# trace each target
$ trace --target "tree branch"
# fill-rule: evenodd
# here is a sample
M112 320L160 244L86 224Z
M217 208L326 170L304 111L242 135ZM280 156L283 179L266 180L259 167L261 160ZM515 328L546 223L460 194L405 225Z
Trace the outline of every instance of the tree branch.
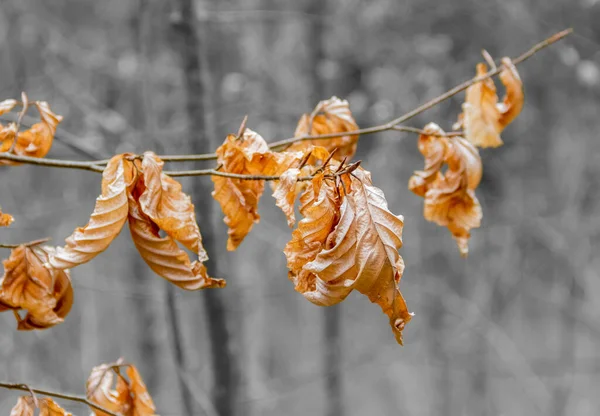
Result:
M77 402L85 404L90 407L103 413L112 416L120 416L120 414L115 413L100 406L94 403L83 397L71 395L49 391L38 389L32 388L25 384L17 383L12 383L0 382L0 388L11 390L17 390L31 393L32 392L38 394L61 399L66 400Z
M504 69L504 65L499 65L498 67L481 76L473 78L462 83L418 107L386 123L379 125L342 133L333 133L317 135L304 135L270 143L269 148L273 150L284 149L294 143L303 141L332 139L350 135L363 135L389 131L400 131L421 134L422 130L416 128L400 125L403 123L426 111L457 94L465 90L472 85L499 74ZM59 160L55 159L36 158L5 153L0 153L0 160L6 160L23 163L43 166L86 170L101 173L108 160L84 161ZM211 169L167 172L170 176L202 176L206 175L232 177L237 179L260 180L277 180L279 177L228 174ZM528 59L541 50L557 42L572 33L574 29L566 29L551 36L535 45L527 51L512 60L513 64L517 65ZM201 161L217 160L215 152L205 154L181 155L163 155L159 156L163 161L170 162ZM461 132L449 132L447 136L456 136Z
M44 239L39 239L24 243L14 244L0 244L0 248L7 249L14 249L22 245L26 246L27 247L35 246L46 242L50 240L49 238L42 238Z

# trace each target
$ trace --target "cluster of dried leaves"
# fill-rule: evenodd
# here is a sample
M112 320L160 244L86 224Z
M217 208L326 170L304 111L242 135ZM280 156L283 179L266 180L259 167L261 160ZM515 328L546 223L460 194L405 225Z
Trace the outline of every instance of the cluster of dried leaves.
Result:
M409 189L418 195L424 197L424 217L428 220L448 228L456 241L462 256L467 256L471 228L479 228L482 217L482 210L475 193L482 176L482 163L477 147L497 147L503 144L499 134L521 111L524 98L522 84L517 71L509 58L502 58L504 67L499 76L507 92L503 100L499 104L494 81L489 78L474 84L467 89L463 110L453 128L464 130L464 137L456 136L448 137L440 127L433 123L428 124L419 138L418 146L425 159L424 170L416 171L409 181ZM476 68L476 76L481 76L487 73L487 66L483 63L479 63Z
M334 97L319 103L312 113L301 116L295 135L300 139L283 151L272 151L260 135L244 126L237 135L229 135L216 151L220 175L212 176L214 186L213 197L221 206L228 229L227 250L235 250L259 220L258 206L267 179L273 180L273 198L284 213L291 228L295 223L294 205L299 196L301 219L284 251L289 269L289 277L298 292L317 305L328 306L341 302L355 289L380 306L387 316L398 343L402 343L402 329L412 317L398 288L405 264L397 251L402 245L403 217L392 214L382 191L373 185L369 171L347 162L354 154L359 136L346 133L359 130L346 101ZM47 328L62 321L71 308L73 296L68 270L89 261L109 247L127 221L135 245L144 261L159 275L186 290L225 287L225 280L210 277L203 263L209 258L204 249L192 202L179 183L163 172L164 162L151 151L142 155L122 154L112 157L103 172L100 195L87 225L77 228L62 247L19 246L4 263L5 270L0 289L0 309L13 309L20 329ZM409 189L425 198L424 215L426 219L447 227L456 240L462 255L467 255L470 230L480 225L482 214L475 192L482 176L482 165L477 147L495 147L501 145L500 133L519 113L523 104L522 85L516 70L508 58L504 58L500 78L506 89L506 95L500 104L491 78L478 82L467 89L463 111L454 127L464 131L464 137L448 135L437 125L429 123L419 138L418 146L425 159L425 168L410 177ZM60 117L53 114L45 102L35 102L42 121L20 134L15 123L3 126L0 135L0 150L39 157L47 153ZM0 102L0 114L16 107L16 100ZM342 134L328 139L304 140L305 135ZM13 218L0 212L0 225L8 225ZM485 64L477 64L477 77L488 72ZM28 106L27 96L23 95L23 112ZM192 252L196 259L191 260L184 248Z
M155 416L156 409L152 399L136 367L121 360L114 363L103 364L93 368L86 384L87 400L92 403L107 411L124 416ZM34 416L35 408L39 408L39 416L72 416L49 397L38 399L33 393L28 396L21 396L12 410L10 416ZM91 408L96 416L108 416L108 414L96 408ZM125 367L125 375L120 371Z

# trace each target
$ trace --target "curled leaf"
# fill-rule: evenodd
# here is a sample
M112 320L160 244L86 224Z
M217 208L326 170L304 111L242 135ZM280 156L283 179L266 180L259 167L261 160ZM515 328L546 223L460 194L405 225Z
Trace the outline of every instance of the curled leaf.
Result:
M13 110L13 109L17 104L17 100L13 99L8 99L0 102L0 115L2 115Z
M61 323L69 312L73 302L73 291L68 270L58 270L49 265L49 258L53 253L52 247L27 246L21 245L11 251L10 257L4 261L4 275L0 284L0 311L10 309L15 311L15 316L18 322L18 330L44 329ZM24 310L28 313L22 319L18 314L18 310Z
M309 136L337 133L343 133L358 130L359 128L350 110L348 101L340 99L334 96L327 100L319 102L311 114L303 114L298 123L294 136L299 137L306 135L311 135ZM340 160L345 157L352 158L356 150L359 135L345 135L330 139L319 139L294 143L288 150L292 151L303 149L311 145L322 146L330 152L337 149L334 157Z
M46 397L39 401L39 407L40 411L39 416L72 416L72 414L65 411L63 408L50 398Z
M425 131L431 133L421 135L419 139L419 149L425 158L425 171L416 171L409 181L409 189L417 194L425 198L424 211L424 217L428 220L447 227L452 233L456 241L462 256L466 256L468 252L468 240L470 236L470 229L480 227L482 215L481 207L474 192L480 182L482 174L482 167L481 160L476 147L464 138L460 137L442 137L431 134L444 132L436 125L432 123L426 126ZM442 169L445 164L448 169L443 174Z
M97 198L94 210L87 225L76 229L71 236L67 238L65 247L58 247L50 262L55 267L61 269L71 268L89 261L108 248L111 242L116 238L127 219L128 213L128 206L127 189L133 181L134 175L132 162L126 159L124 155L117 155L110 160L105 169L102 176L102 194Z
M524 97L522 84L517 71L510 59L505 57L501 60L504 67L500 74L500 78L507 92L502 102L498 104L498 98L493 80L489 78L471 85L467 90L462 114L454 127L464 129L466 139L475 145L481 147L497 147L503 144L500 134L504 128L517 117L523 106ZM488 69L485 63L479 63L476 67L476 77L485 75Z
M242 136L229 135L221 146L216 151L221 172L256 175L279 175L304 157L304 152L271 152L263 138L255 132L246 128ZM250 231L255 223L259 222L258 203L264 191L264 180L244 180L217 176L213 176L212 179L215 186L212 196L218 201L225 216L224 221L229 228L228 235L227 249L231 251L235 250Z
M103 364L93 368L86 384L87 390L87 399L111 412L122 414L124 416L151 416L155 415L155 406L140 375L135 366L129 364L126 371L128 380L119 372L118 366ZM95 416L102 416L106 415L105 413L94 409ZM117 377L116 384L113 389L114 379L115 375Z
M39 113L40 118L40 122L34 124L30 129L18 133L17 142L13 149L13 153L19 155L33 157L45 157L51 148L58 124L62 121L62 117L52 112L47 102L43 101L36 101L32 103ZM3 126L0 132L0 152L5 152L11 149L16 133L16 124L10 122L8 126ZM5 164L16 165L18 162L6 161L0 161L0 165ZM2 112L2 105L4 102L0 104L0 115ZM10 107L10 105L6 105L5 109Z
M370 174L359 168L351 175L346 174L339 182L327 177L320 184L318 179L305 191L302 212L305 217L299 224L285 250L291 277L296 283L296 289L312 302L324 306L329 306L343 301L352 290L357 290L379 305L387 316L397 341L402 345L402 330L411 317L398 287L404 268L404 264L398 252L402 244L401 236L403 224L403 216L395 216L389 211L383 192L372 185Z
M34 416L35 406L32 396L21 396L11 411L10 416Z
M276 183L273 195L276 201L276 205L283 211L286 216L288 225L292 228L295 223L294 204L298 192L297 181L299 175L301 171L297 168L290 168L281 175L281 179Z
M4 213L2 211L0 206L0 227L6 227L10 225L14 220L14 219L10 214Z
M199 261L190 262L188 255L181 249L170 235L163 237L159 234L160 228L144 213L137 200L144 190L142 181L138 181L134 190L129 196L129 226L133 242L143 259L155 273L186 290L197 290L207 288L225 287L226 282L222 279L216 279L208 276L205 266Z

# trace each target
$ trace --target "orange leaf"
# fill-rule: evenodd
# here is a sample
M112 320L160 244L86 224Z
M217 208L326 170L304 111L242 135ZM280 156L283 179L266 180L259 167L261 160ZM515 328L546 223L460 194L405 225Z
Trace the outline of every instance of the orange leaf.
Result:
M39 114L41 121L33 125L30 129L18 133L18 137L17 142L13 150L13 154L32 157L43 157L47 155L52 145L53 139L58 125L62 120L62 116L57 115L52 112L47 102L41 101L36 101L32 103L36 108ZM0 152L6 152L11 148L16 132L16 123L11 123L0 131ZM16 165L20 163L9 161L0 161L0 165ZM3 103L0 103L1 108Z
M234 135L229 135L217 150L218 163L221 167L220 171L230 173L260 175L278 175L303 158L304 152L271 152L263 138L255 132L249 129L245 129L244 134L239 138ZM264 180L244 180L215 176L211 177L215 185L212 197L218 201L225 216L224 221L229 227L227 249L231 251L235 250L250 231L254 223L259 222L258 205L259 200L264 190Z
M287 218L287 223L291 228L295 223L294 204L298 192L297 181L299 175L301 171L297 168L290 168L281 175L281 179L276 183L273 195L276 201L276 205L281 208Z
M142 379L134 365L127 365L126 372L129 380L125 379L113 366L106 364L101 365L94 367L86 383L88 400L102 407L115 413L119 413L125 416L151 416L155 415L155 407L153 402ZM105 413L94 409L96 416L104 416ZM116 385L113 390L113 383L115 374L117 377Z
M162 172L164 162L151 152L146 152L142 162L142 166L145 189L138 199L142 212L148 216L153 222L170 236L198 255L201 261L206 261L208 257L202 245L202 239L196 219L194 208L190 197L183 192L181 184Z
M359 128L350 110L348 101L340 99L335 96L327 100L319 102L311 114L303 114L298 123L294 136L299 137L306 135L310 136L337 133L343 133L351 131L358 130ZM317 145L326 148L329 152L338 149L334 157L340 160L345 157L352 158L355 152L359 135L343 135L345 136L327 139L319 139L294 143L288 150L292 151L303 149L311 145Z
M522 110L524 98L522 84L517 71L510 59L505 57L501 61L505 65L500 74L500 78L507 91L502 103L498 103L498 98L493 80L489 78L472 85L467 89L465 102L463 106L463 112L454 128L464 128L466 138L475 145L481 147L497 147L503 144L499 134ZM488 69L485 63L479 63L476 67L476 77L485 75Z
M443 137L430 134L444 134L442 130L434 123L430 123L424 128L430 135L424 134L419 137L419 149L425 158L425 171L416 171L409 181L409 189L417 194L425 197L424 212L424 217L428 220L447 227L452 233L457 243L462 256L466 256L468 252L468 240L470 236L470 229L479 227L482 216L481 208L474 192L480 182L482 173L482 166L480 157L476 147L468 141L461 137ZM443 164L447 165L447 171L442 173Z
M127 219L128 209L127 189L132 182L134 177L133 164L122 155L117 155L110 160L103 173L101 195L97 198L94 210L87 225L76 229L71 236L67 238L65 247L58 247L55 254L51 258L51 264L55 267L60 269L71 268L89 261L108 248L111 242L116 238Z
M3 213L0 206L0 227L6 227L10 225L14 220L14 218L9 214Z
M0 115L2 115L13 110L13 108L17 105L17 101L14 99L8 99L0 102Z
M50 398L44 398L39 401L39 405L40 411L39 416L72 416L72 414L67 412L62 408L54 401Z
M20 396L16 404L11 411L10 416L34 416L35 406L32 396Z
M197 290L207 288L225 287L226 282L222 279L216 279L208 276L205 266L199 261L190 262L188 255L181 249L170 235L161 238L159 233L160 229L143 211L136 199L144 192L143 185L139 180L136 188L129 196L129 226L133 242L143 259L155 273L186 290Z
M18 323L17 330L45 329L62 322L71 309L73 298L73 291L68 270L57 270L48 264L49 258L53 253L52 247L26 246L22 245L11 251L10 257L4 261L5 274L0 284L0 310L11 309L17 311L22 309L27 311L25 318L21 318L15 313Z

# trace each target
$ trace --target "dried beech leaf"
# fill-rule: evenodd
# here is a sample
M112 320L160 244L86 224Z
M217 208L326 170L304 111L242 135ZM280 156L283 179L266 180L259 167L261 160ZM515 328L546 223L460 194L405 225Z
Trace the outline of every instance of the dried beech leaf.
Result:
M503 58L502 62L506 67L501 71L500 78L506 90L506 94L502 103L498 103L498 98L493 80L489 78L472 85L467 89L465 102L463 106L463 111L455 128L463 127L466 139L478 147L497 147L503 144L500 134L505 127L516 118L523 106L524 97L521 80L515 67L509 58ZM479 63L476 67L476 78L486 74L488 69L485 63Z
M17 142L12 152L22 156L37 157L45 157L51 148L58 124L62 121L62 117L52 112L47 102L41 101L37 101L32 103L36 108L40 117L40 122L34 124L30 129L18 133ZM1 143L0 144L0 152L9 151L15 138L16 126L13 122L7 126L3 128L0 134ZM0 165L15 165L19 163L10 161L0 161Z
M0 227L6 227L10 225L14 220L14 218L9 214L3 213L0 206Z
M0 115L2 115L13 110L13 109L17 104L17 100L13 99L8 99L0 102Z
M106 364L103 364L93 368L86 384L87 390L87 399L111 412L122 414L124 416L151 416L155 415L155 407L153 402L142 379L137 370L133 365L128 365L126 372L129 380L125 379L122 375L117 373L114 368ZM94 409L96 416L102 416L106 415L105 413ZM115 375L117 378L116 385L113 390L113 384Z
M20 396L16 404L11 411L10 416L34 416L35 406L32 396Z
M252 130L246 129L240 139L234 135L229 135L217 150L218 162L221 167L220 171L230 173L260 175L279 175L303 158L304 152L271 152L263 138ZM227 249L231 251L236 249L260 218L258 212L258 202L264 190L264 181L252 180L244 180L214 176L212 178L215 188L212 194L213 198L218 201L225 216L224 221L229 227Z
M39 400L39 405L40 411L39 416L72 416L72 414L65 411L63 408L50 398L45 398Z
M482 174L482 166L480 157L476 147L464 138L460 137L444 137L424 134L419 137L419 148L425 159L425 171L416 171L409 181L409 189L425 198L424 211L424 217L428 220L447 227L452 233L457 243L462 256L466 256L468 252L468 241L471 229L479 227L482 216L481 208L474 192L480 182ZM444 134L437 125L431 123L424 128L426 132ZM442 169L444 165L448 166L446 172L442 174Z
M273 195L276 201L276 205L283 211L286 216L288 225L292 228L295 223L294 204L298 192L297 181L301 171L297 168L290 168L281 175L281 179L276 183Z
M103 364L93 368L86 383L87 397L90 401L101 407L114 413L118 413L124 415L129 415L133 405L133 401L129 391L128 383L121 377L117 375L116 385L113 390L113 384L115 376L114 370L108 364ZM93 409L96 416L108 416L106 413Z
M62 322L71 309L73 298L73 291L68 270L58 270L49 265L48 261L53 252L52 247L41 247L37 246L27 247L22 245L11 251L10 257L4 261L4 276L0 284L0 310L11 309L15 311L26 310L28 314L22 319L15 313L18 323L17 330L45 329Z
M217 288L224 287L226 283L223 279L216 279L208 276L205 266L199 261L190 262L188 255L180 248L171 236L160 237L160 228L144 213L136 200L136 196L144 192L138 188L142 185L139 181L136 187L138 192L129 196L129 226L133 242L143 259L155 273L186 290L196 290L208 288Z
M131 183L134 177L133 164L122 155L117 155L110 160L103 173L101 195L97 198L95 208L86 227L78 227L71 236L67 238L65 247L58 247L55 254L51 259L51 264L55 267L61 269L71 268L89 261L108 248L111 242L116 238L127 219L128 209L127 188Z
M312 136L317 135L337 133L343 133L358 130L359 128L350 110L348 101L340 99L335 96L327 100L319 102L312 114L304 114L299 121L294 136L299 137L306 135ZM334 157L340 160L345 157L352 158L356 150L359 135L347 135L336 138L305 141L294 143L288 150L292 151L296 150L300 150L312 145L322 146L331 152L335 149L338 149Z
M145 189L139 198L140 205L142 212L152 219L155 224L175 240L178 241L190 250L199 255L200 261L206 261L208 257L202 245L202 239L196 219L194 207L190 197L183 192L181 184L162 172L164 164L153 152L145 152L142 167Z

